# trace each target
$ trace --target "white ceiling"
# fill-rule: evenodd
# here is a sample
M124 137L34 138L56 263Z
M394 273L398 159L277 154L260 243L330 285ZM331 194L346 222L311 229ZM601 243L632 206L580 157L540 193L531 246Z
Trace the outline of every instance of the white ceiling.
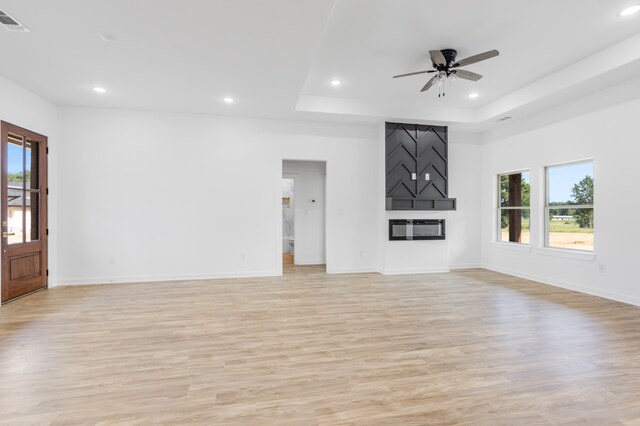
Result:
M390 100L430 102L441 106L474 107L484 105L526 85L628 38L640 32L640 20L621 20L616 15L620 1L586 0L547 0L525 1L503 0L460 0L453 2L414 0L349 0L337 2L319 52L310 71L304 93L311 96L332 96L370 100ZM437 91L420 94L419 90L431 76L420 75L392 80L393 75L432 68L427 50L456 48L459 59L493 49L498 49L502 56L464 68L485 75L479 82L459 81L447 86L447 98L437 100ZM346 83L337 91L327 83L335 74ZM468 97L469 92L479 92L482 96L470 103Z
M0 74L60 105L125 108L168 111L259 116L292 115L310 65L317 50L334 0L249 0L1 0L0 8L29 28L31 33L12 33L0 28L0 49L3 59ZM113 35L117 41L108 44L95 36L99 32ZM91 90L96 85L109 89L106 95L98 95ZM226 95L238 99L234 105L220 102Z
M0 74L60 105L121 108L283 118L344 119L348 120L403 119L455 124L475 131L495 127L495 119L508 114L520 118L587 95L608 85L640 76L640 15L620 19L616 13L634 0L538 0L534 2L507 0L459 0L455 2L416 0L181 0L2 0L0 8L31 29L31 33L13 33L0 29L0 49L4 54ZM418 93L427 78L423 75L393 80L391 75L430 68L427 49L456 48L461 58L495 48L502 54L497 58L467 67L486 76L477 83L461 80L447 86L446 98L437 98L437 92ZM112 44L98 39L97 31L115 36ZM109 91L101 96L90 90L95 86L105 86ZM220 100L227 95L238 100L230 106ZM335 77L344 83L334 88L328 82ZM471 91L481 93L474 101L467 97Z

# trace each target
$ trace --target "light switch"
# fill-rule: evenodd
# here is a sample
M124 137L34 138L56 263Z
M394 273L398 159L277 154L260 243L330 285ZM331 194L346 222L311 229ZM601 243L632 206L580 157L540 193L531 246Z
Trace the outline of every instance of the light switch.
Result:
M425 180L429 181L430 179L430 175L431 174L427 173L425 175Z
M411 179L413 180L417 180L417 175L416 173L412 173L411 175Z

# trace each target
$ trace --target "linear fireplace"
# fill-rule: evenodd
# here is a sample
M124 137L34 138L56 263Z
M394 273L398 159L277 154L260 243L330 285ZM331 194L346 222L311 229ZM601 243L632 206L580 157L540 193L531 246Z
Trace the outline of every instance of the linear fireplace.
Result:
M389 221L389 241L426 240L445 240L445 219L393 219Z

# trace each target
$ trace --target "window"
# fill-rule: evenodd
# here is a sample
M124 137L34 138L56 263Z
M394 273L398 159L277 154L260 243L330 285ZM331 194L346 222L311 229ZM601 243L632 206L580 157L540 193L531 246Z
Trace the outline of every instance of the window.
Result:
M593 161L578 162L546 167L546 200L545 211L546 246L554 248L588 251L594 251L594 192Z
M498 175L498 230L497 241L526 244L530 244L530 175L529 171L521 171L507 174Z

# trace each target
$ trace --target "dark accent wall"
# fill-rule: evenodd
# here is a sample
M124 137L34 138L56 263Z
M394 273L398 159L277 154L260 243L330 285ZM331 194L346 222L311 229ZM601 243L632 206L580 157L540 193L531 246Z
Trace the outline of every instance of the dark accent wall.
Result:
M386 210L456 210L456 200L448 197L448 129L444 126L436 126L396 123L386 123ZM428 173L430 179L425 179Z

